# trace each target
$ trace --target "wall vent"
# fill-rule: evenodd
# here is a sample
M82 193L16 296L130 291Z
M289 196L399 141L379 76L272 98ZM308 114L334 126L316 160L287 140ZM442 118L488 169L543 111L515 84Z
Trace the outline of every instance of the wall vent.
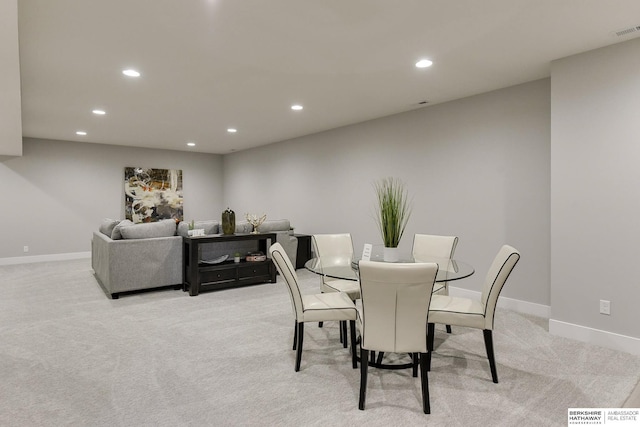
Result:
M633 33L640 32L640 26L633 26L627 28L621 29L613 32L617 37L621 37L626 36Z

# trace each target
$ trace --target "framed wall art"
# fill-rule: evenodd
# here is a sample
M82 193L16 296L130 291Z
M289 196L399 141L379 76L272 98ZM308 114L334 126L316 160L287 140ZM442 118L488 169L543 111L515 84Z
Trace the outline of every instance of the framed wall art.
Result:
M171 218L182 221L183 215L182 170L174 169L148 169L137 167L125 167L124 182L125 204L125 217L135 223L152 222Z

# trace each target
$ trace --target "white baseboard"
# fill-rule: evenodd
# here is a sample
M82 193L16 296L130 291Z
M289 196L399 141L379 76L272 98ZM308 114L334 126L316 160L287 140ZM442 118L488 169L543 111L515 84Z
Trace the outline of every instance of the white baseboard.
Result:
M91 256L91 251L87 252L68 253L56 254L42 255L18 257L0 258L0 266L5 265L10 265L32 263L40 262L59 261L79 259L90 258Z
M498 303L498 307L499 307L515 311L521 313L549 319L551 311L549 306L524 301L506 297L500 296ZM449 286L449 294L453 296L470 298L478 300L482 294L480 292Z
M551 318L551 311L549 306L514 299L501 296L498 301L498 307L515 311L520 313L527 314L549 319L549 333L553 335L576 340L604 347L637 355L640 355L640 339L632 337L560 321ZM450 295L475 299L480 299L480 292L450 286L449 291Z
M633 354L640 355L640 339L632 337L569 323L553 319L549 319L549 332L553 335L559 336L593 344L608 348Z

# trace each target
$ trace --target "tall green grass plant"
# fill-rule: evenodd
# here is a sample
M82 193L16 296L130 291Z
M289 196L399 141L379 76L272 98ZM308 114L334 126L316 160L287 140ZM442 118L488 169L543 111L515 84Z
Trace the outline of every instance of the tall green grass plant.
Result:
M386 177L374 183L374 187L377 199L376 221L382 236L385 247L396 248L399 243L411 214L411 207L408 200L408 192L404 184L401 180L390 177Z

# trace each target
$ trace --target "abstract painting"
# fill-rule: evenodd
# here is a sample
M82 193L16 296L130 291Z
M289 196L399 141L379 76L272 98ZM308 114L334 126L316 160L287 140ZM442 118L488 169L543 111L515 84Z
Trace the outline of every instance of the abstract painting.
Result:
M137 167L125 167L124 185L125 201L125 217L135 223L152 222L172 218L178 220L183 220L182 170L172 169L148 169Z

